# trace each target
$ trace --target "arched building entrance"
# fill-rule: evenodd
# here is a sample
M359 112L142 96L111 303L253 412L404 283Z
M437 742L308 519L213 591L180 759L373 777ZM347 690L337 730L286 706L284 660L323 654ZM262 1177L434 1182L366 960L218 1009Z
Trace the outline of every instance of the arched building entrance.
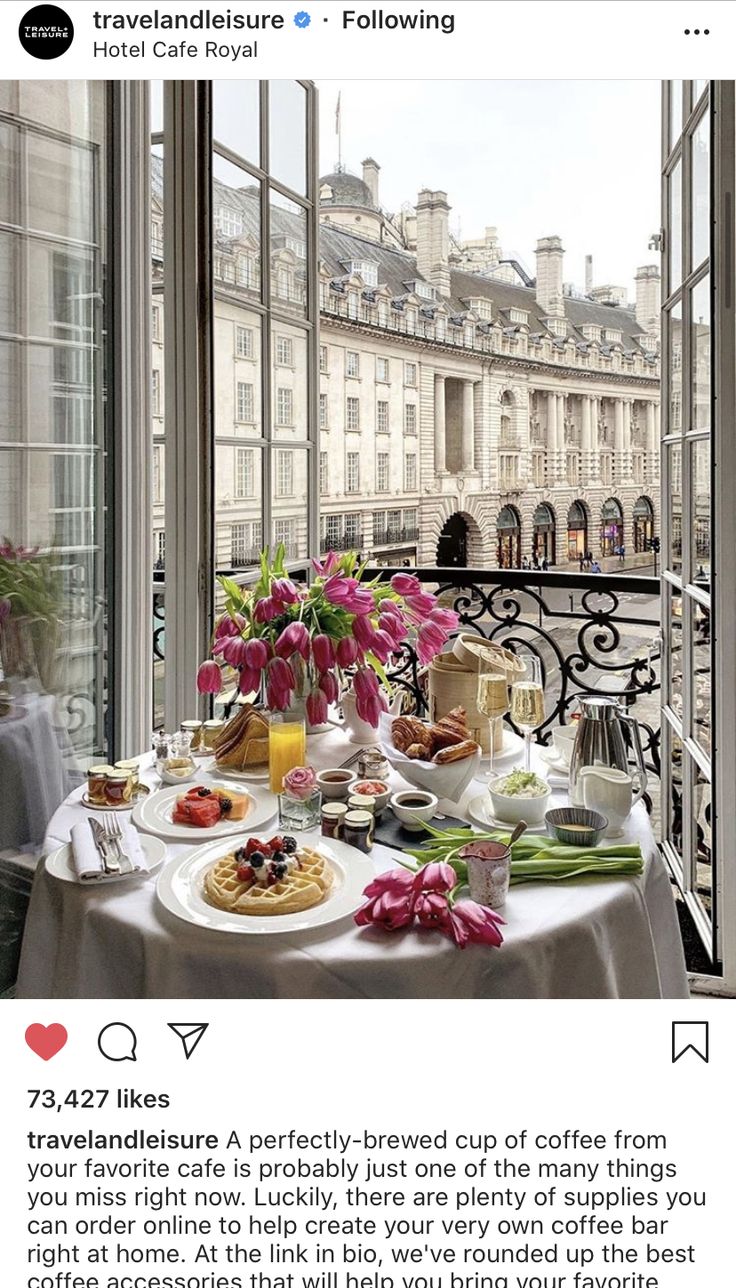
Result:
M584 558L589 552L588 539L588 526L587 511L584 504L580 501L575 501L570 507L567 517L567 558L571 561L579 560L581 554Z
M512 506L505 506L500 512L496 520L497 538L497 563L500 568L516 568L521 566L521 521L518 511Z
M620 502L615 498L608 498L603 504L601 511L601 530L600 534L601 556L606 557L614 555L623 544L624 537L623 514Z
M536 508L533 518L533 555L540 566L545 558L549 564L556 564L556 518L553 509L548 505L543 503Z
M637 499L633 508L633 536L635 553L644 553L649 550L651 540L654 534L654 512L651 500L647 496L642 496Z
M468 525L462 514L456 512L446 520L438 538L436 560L439 567L468 567Z

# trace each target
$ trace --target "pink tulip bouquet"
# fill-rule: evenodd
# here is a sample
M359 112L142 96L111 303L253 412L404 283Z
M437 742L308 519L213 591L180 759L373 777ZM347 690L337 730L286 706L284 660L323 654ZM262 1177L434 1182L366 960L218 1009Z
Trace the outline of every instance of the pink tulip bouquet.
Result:
M459 888L457 874L448 863L432 862L413 872L403 867L379 874L363 891L368 900L353 917L358 926L379 926L386 930L397 930L417 923L421 928L438 930L447 935L460 949L476 942L499 948L504 940L499 927L506 924L497 913L469 899L457 900Z
M423 591L419 579L407 573L396 573L389 582L363 580L364 565L360 567L355 552L338 556L331 551L323 561L312 560L316 576L309 585L297 585L288 577L284 565L284 546L280 546L272 563L267 550L261 557L261 577L255 585L243 588L225 575L218 578L226 596L226 610L215 625L210 659L201 664L197 678L198 692L216 694L223 688L223 669L228 666L238 672L241 693L264 691L266 704L272 710L287 710L295 696L305 701L307 718L313 726L326 721L328 705L337 701L350 668L358 716L376 728L382 711L387 708L385 692L389 687L384 667L406 641L414 646L421 665L428 664L442 648L459 621L456 612L442 608L433 594Z

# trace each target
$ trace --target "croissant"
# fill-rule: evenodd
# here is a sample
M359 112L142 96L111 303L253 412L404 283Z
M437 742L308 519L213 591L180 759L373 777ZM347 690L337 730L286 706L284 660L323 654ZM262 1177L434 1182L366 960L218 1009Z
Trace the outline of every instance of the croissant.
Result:
M408 758L414 760L423 760L428 759L428 750L422 743L411 743L405 753Z
M435 754L432 761L437 764L446 764L465 759L475 754L478 749L478 744L471 739L467 739L462 742L442 749Z

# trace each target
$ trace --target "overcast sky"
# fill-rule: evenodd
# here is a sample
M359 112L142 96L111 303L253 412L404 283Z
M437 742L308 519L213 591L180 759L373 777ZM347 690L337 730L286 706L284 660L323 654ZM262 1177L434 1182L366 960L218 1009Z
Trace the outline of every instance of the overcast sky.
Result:
M421 186L448 191L451 230L465 238L481 236L486 225L496 225L504 255L519 259L534 276L534 249L539 236L560 234L565 249L564 280L584 286L584 255L594 256L594 284L625 285L633 299L636 266L657 260L648 247L649 236L659 228L659 81L320 81L320 174L331 172L336 161L335 104L340 90L343 163L359 175L363 158L370 154L380 163L380 203L393 212L407 202L414 203Z

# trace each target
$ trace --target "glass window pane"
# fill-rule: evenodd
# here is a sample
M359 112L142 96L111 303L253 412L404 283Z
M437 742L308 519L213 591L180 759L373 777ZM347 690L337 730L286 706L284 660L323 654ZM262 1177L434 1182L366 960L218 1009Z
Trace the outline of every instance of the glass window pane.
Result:
M260 165L260 86L257 80L216 80L212 82L213 88L213 136L215 141L221 143L244 159L256 165Z
M13 333L18 333L20 323L17 315L18 299L18 273L19 269L18 258L18 240L15 234L0 232L0 330Z
M306 214L299 206L272 190L270 196L271 270L271 300L274 308L300 317L307 316L307 227Z
M261 292L260 214L260 183L243 169L215 154L213 158L213 193L212 197L214 238L213 253L213 275L216 292L226 292L235 300L259 301Z
M214 369L215 391L215 431L217 444L224 440L258 438L263 435L261 348L261 316L250 309L243 307L234 299L216 294L214 302Z
M12 125L0 121L0 221L11 223L18 223L17 199L18 187L19 133Z
M151 133L154 134L162 132L164 127L164 82L161 80L152 80L150 83L150 125Z
M20 368L20 348L17 344L6 341L0 341L0 389L3 393L0 397L0 441L14 441L22 437L20 421L21 411L19 374Z
M306 194L306 92L303 86L292 80L274 80L269 83L269 119L270 175L299 194Z
M693 635L692 648L694 674L694 736L705 753L710 757L711 751L711 648L710 611L693 600L692 607Z
M95 322L95 253L89 250L78 250L35 238L30 244L30 255L27 267L28 289L27 305L30 334L79 343L89 343L93 335Z
M690 444L690 459L692 506L691 526L692 536L692 557L693 579L701 583L709 583L711 574L711 448L709 439L699 439Z
M285 544L287 558L292 559L308 556L308 527L307 518L309 453L303 449L277 446L273 452L272 475L272 530L267 538L272 550L281 543Z
M27 221L28 227L52 234L93 242L95 238L94 222L94 152L86 147L30 133L27 140L28 172L28 200Z
M275 439L306 440L308 436L308 397L307 338L304 331L280 322L273 322L272 362L273 435Z
M669 208L670 230L668 262L669 262L669 291L670 295L679 286L682 280L682 191L681 187L682 163L679 159L669 178Z
M678 444L669 444L664 447L667 463L668 490L670 499L670 549L664 549L665 567L680 575L682 568L682 447Z
M710 427L711 369L711 342L709 277L705 276L693 289L691 299L692 394L691 429L707 431Z
M696 105L708 84L708 80L695 80L692 82L693 86L693 106Z
M683 853L683 749L682 742L667 721L663 721L663 750L671 769L671 792L669 804L669 815L667 833L669 842L682 861Z
M710 113L706 111L693 135L691 143L692 153L692 229L691 270L696 268L709 254L710 230Z
M682 641L683 612L682 595L680 591L673 587L671 591L671 605L670 624L671 628L670 647L670 664L668 704L678 717L682 719L683 710L682 691L683 664Z
M677 304L670 312L669 331L669 351L667 355L669 366L669 424L666 428L667 434L681 434L683 430L682 407L682 377L683 343L682 312L681 305Z
M674 146L682 130L682 118L683 84L683 80L674 80L670 82L670 149Z
M695 869L694 874L695 890L707 914L711 916L713 887L711 795L711 786L696 763L692 762L691 767L693 775L692 846Z
M246 568L257 565L263 541L262 514L263 479L263 458L261 449L255 445L245 446L218 443L216 451L216 499L215 555L217 568L221 570Z

